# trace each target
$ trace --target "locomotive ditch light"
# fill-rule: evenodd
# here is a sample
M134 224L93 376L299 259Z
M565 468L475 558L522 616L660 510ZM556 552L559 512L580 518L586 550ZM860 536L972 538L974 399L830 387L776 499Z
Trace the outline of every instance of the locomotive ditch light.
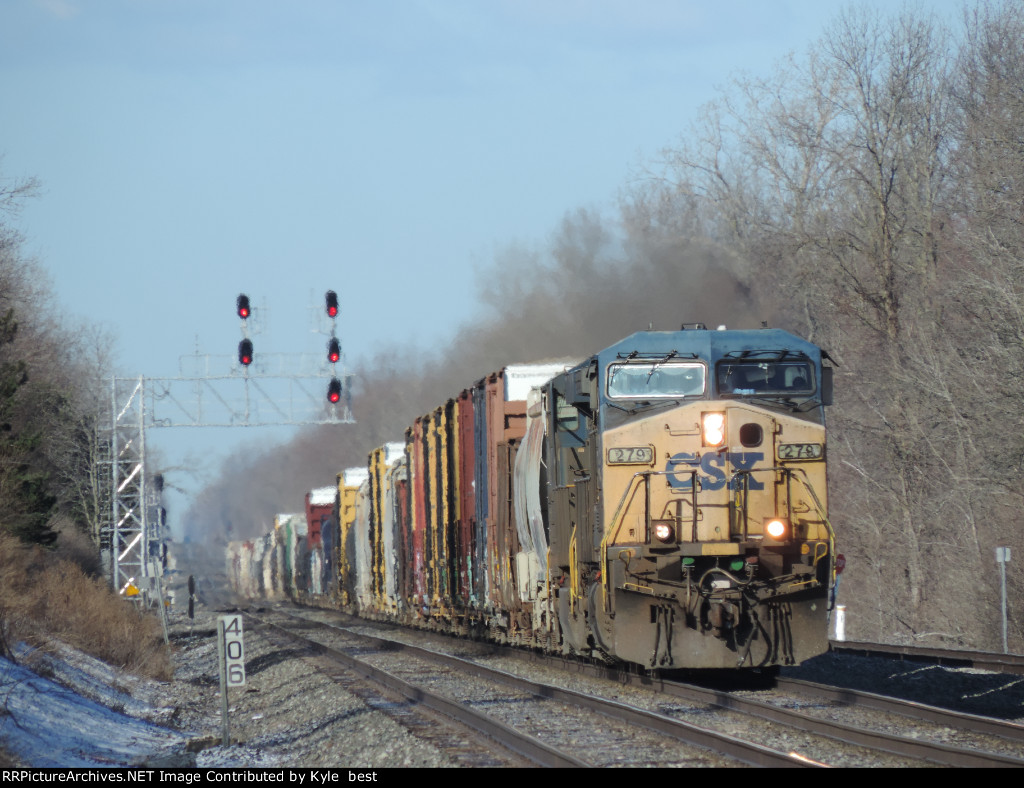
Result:
M655 523L654 530L654 535L657 540L663 543L669 543L674 541L674 529L670 523L663 522Z
M720 412L706 412L702 414L702 424L703 444L706 446L717 447L723 445L725 441L725 414Z
M789 523L785 520L781 518L768 518L764 521L763 532L766 539L770 539L776 542L783 542L789 538L790 530Z

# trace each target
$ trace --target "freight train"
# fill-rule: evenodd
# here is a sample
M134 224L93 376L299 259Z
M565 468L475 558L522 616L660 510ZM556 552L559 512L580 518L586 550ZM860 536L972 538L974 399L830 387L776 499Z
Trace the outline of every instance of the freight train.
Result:
M798 663L826 651L837 569L835 534L828 518L825 407L832 403L833 372L827 352L783 330L710 330L696 323L679 331L644 331L632 335L580 362L507 365L414 420L400 440L371 451L366 466L339 472L336 487L310 492L305 515L281 515L264 540L229 545L228 564L236 589L251 597L312 599L372 618L602 661L634 663L648 669L702 668L763 669Z

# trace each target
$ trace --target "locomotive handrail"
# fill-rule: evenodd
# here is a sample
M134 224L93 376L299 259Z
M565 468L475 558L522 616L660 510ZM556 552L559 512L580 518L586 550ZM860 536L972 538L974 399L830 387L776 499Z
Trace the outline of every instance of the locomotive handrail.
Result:
M624 509L626 502L634 492L639 479L643 479L649 491L645 497L645 535L649 540L650 524L649 485L651 476L677 475L678 471L639 471L634 474L621 496L612 519L612 527L608 529L601 542L601 581L604 599L605 612L610 612L610 574L608 570L608 548L618 535L624 521ZM782 466L774 466L765 468L743 469L733 474L728 485L730 491L736 492L739 486L735 484L739 477L744 476L744 490L747 489L749 476L756 472L780 472L785 476L787 485L787 518L792 522L792 495L788 494L791 480L795 477L808 492L826 530L830 555L835 556L835 532L821 502L809 480L805 469ZM691 542L697 542L697 470L690 472L691 478L693 525ZM835 583L835 562L833 559L830 571L830 589ZM747 519L744 511L742 538L747 538ZM732 495L729 500L733 509L738 507ZM815 555L814 560L815 565L822 556ZM746 496L744 496L744 509L746 505ZM572 576L569 581L574 585ZM571 591L575 596L575 587ZM802 476L795 476L798 471ZM572 538L569 545L574 545Z
M570 611L575 616L577 602L581 597L579 590L579 575L577 557L576 537L577 531L577 525L574 525L570 536L569 547L570 589Z
M612 519L613 527L617 519L619 523L603 536L601 544L601 579L605 612L609 612L609 593L610 575L608 568L608 558L607 554L609 539L614 540L617 536L623 520L621 517L626 500L631 494L639 478L649 475L652 471L639 471L634 474L621 497Z
M806 470L800 467L776 466L772 467L745 469L737 471L732 475L728 486L731 491L737 491L739 487L735 483L739 476L745 477L743 491L747 492L749 476L756 472L780 472L785 476L787 487L787 519L792 523L792 496L790 490L791 479L795 478L802 484L809 494L828 535L829 554L835 557L835 532L822 504L809 480ZM747 499L744 495L743 530L743 538L746 539L747 520L745 508ZM833 559L830 575L830 588L835 585L835 563ZM733 508L739 507L731 497L730 503ZM814 563L824 557L815 555ZM801 474L802 478L796 476L797 471Z
M803 479L799 479L810 495L825 525L829 538L829 552L833 557L830 574L830 589L834 587L836 579L835 542L835 532L821 502L809 480L806 470L802 468L797 468L793 469L787 469L791 472L798 471L803 475ZM819 560L816 558L815 563Z
M610 574L608 570L608 546L617 536L624 520L624 507L627 500L632 495L638 479L643 478L647 489L645 497L645 539L650 540L650 498L649 489L650 477L657 476L678 475L678 471L639 471L634 474L622 495L611 521L612 525L601 539L601 580L604 598L605 612L610 612L609 604L610 590ZM691 471L692 508L693 514L692 541L697 542L697 470Z

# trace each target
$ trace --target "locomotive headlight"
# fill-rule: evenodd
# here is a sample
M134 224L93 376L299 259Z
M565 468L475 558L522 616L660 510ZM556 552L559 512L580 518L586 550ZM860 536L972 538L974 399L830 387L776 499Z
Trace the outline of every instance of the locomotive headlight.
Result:
M654 525L654 534L656 538L663 543L667 543L674 540L674 530L671 524L662 522Z
M725 414L720 412L708 412L703 414L702 418L703 424L703 441L705 446L720 446L725 441Z
M787 537L789 529L788 525L785 520L774 518L765 521L764 526L764 534L774 540L781 541Z

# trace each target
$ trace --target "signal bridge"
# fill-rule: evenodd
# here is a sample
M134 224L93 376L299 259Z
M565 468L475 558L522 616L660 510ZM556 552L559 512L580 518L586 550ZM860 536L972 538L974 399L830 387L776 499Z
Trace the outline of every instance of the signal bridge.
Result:
M149 429L181 427L250 427L352 424L350 377L337 369L343 366L340 344L334 333L334 318L338 316L337 296L329 290L326 297L326 310L332 326L326 354L322 357L310 355L256 353L247 335L247 320L252 314L248 297L240 294L235 307L244 325L236 365L231 356L198 354L180 358L178 377L113 377L111 389L111 416L106 444L110 456L100 458L99 465L109 465L109 472L100 471L110 482L110 488L101 492L109 518L100 525L100 549L108 552L112 586L120 593L146 602L158 601L163 613L162 570L162 548L168 533L161 501L162 479L151 479L146 467L146 436Z
M144 408L146 427L296 426L352 423L350 391L351 376L341 376L316 355L260 354L247 366L235 367L220 375L216 371L230 368L230 356L195 355L181 359L182 375L171 378L149 378L145 380L148 407ZM336 386L338 396L335 400L331 394Z

